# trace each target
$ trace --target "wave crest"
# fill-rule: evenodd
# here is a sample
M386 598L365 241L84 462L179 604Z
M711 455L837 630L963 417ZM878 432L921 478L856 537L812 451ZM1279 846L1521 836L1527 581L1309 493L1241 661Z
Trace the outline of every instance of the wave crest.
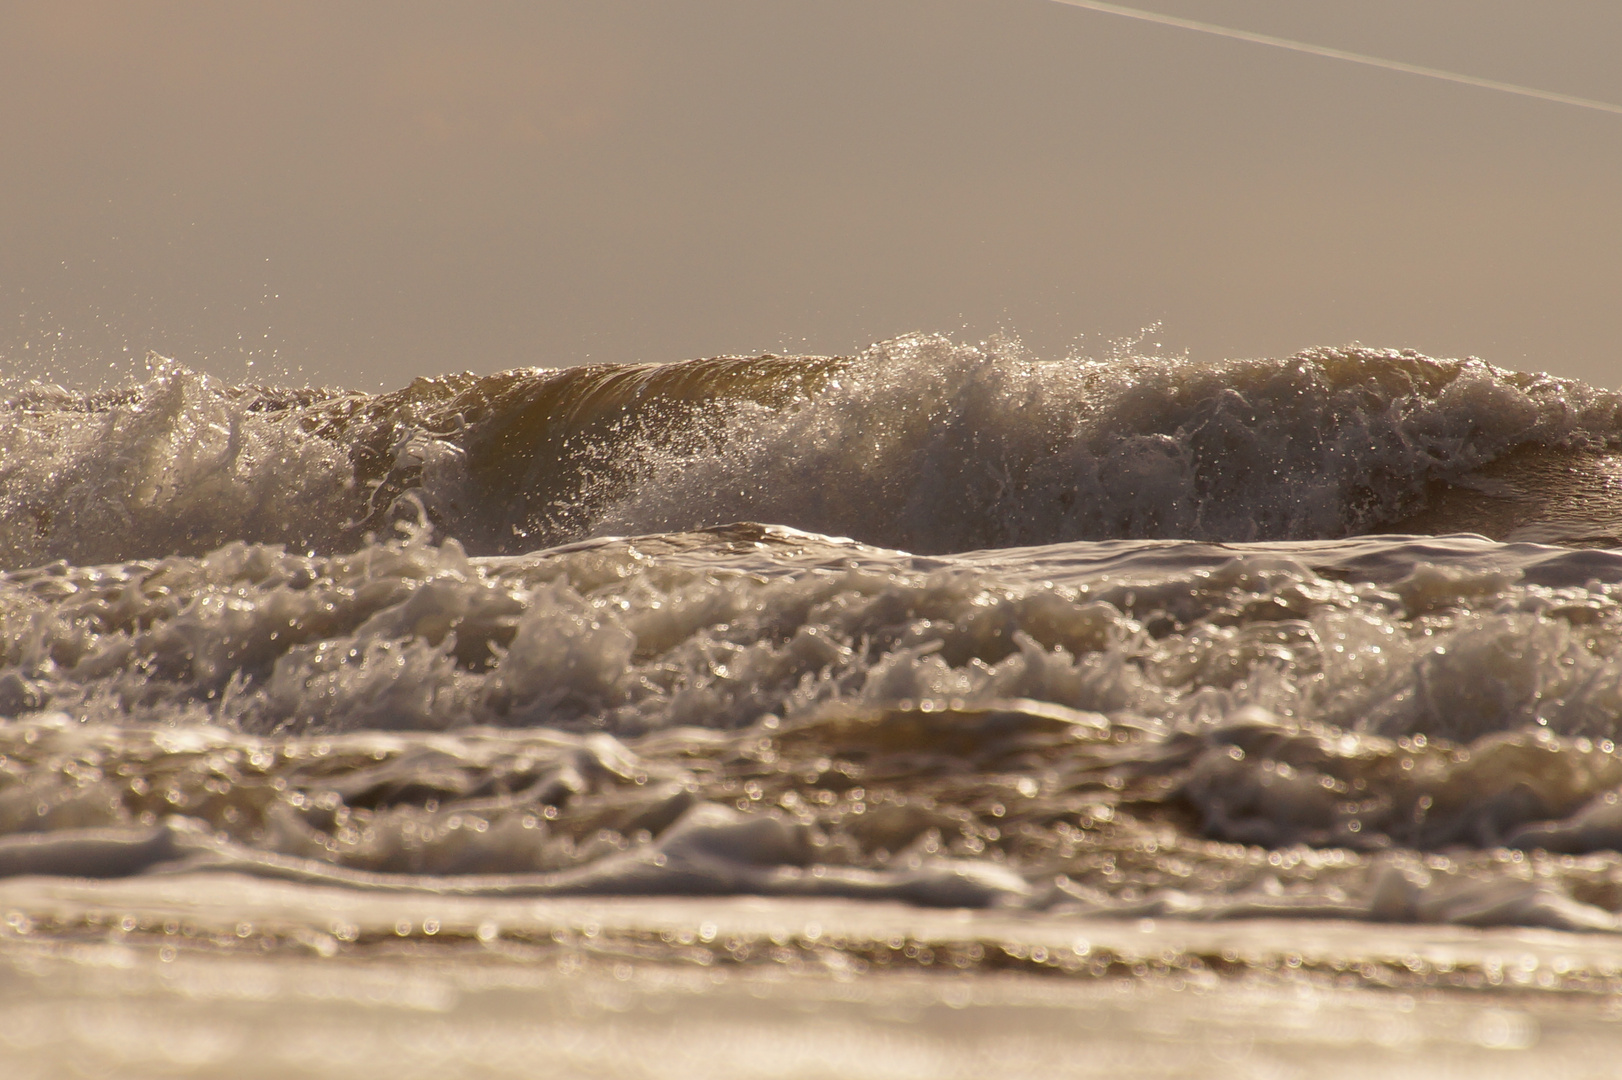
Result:
M1137 357L1036 361L1012 343L972 346L918 334L873 346L855 358L761 356L421 379L389 395L229 386L166 362L143 384L110 396L11 385L0 408L0 565L18 567L63 558L79 564L205 552L234 539L330 551L352 548L401 517L424 517L475 554L513 553L597 535L680 531L740 520L770 521L922 553L1085 540L1176 537L1220 541L1327 538L1405 527L1434 533L1465 528L1505 537L1549 517L1550 491L1578 507L1530 539L1565 541L1618 536L1622 507L1609 454L1622 447L1622 395L1571 381L1507 371L1476 360L1437 360L1409 351L1319 348L1282 360L1196 361Z

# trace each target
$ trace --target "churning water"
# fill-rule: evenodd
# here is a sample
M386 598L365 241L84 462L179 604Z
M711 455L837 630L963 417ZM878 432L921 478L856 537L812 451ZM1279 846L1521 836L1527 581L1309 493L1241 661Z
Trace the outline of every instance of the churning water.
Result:
M1013 345L972 347L917 335L847 358L764 357L424 379L389 395L231 386L168 364L123 391L91 395L35 385L4 386L0 430L0 873L119 877L228 872L316 887L447 897L751 895L861 899L1105 918L1310 918L1405 923L1616 931L1622 917L1622 505L1622 395L1577 383L1403 352L1324 348L1279 361L1033 360ZM335 949L345 945L312 907L309 932Z

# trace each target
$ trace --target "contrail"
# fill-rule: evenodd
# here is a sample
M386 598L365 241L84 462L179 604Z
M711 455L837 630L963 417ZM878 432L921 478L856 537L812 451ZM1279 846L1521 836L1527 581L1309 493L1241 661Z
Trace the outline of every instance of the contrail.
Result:
M1062 4L1269 46L1395 71L1562 104L1570 105L1622 115L1622 105L1569 95L1341 50L1283 38L1240 30L1197 21L1094 0L1054 0Z

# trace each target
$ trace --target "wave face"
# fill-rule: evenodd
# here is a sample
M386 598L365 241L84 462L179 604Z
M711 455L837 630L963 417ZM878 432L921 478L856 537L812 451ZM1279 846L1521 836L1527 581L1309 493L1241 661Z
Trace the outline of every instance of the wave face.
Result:
M515 553L599 535L691 530L738 520L768 521L920 553L1091 540L1164 537L1226 541L1327 538L1398 528L1439 533L1466 528L1508 538L1605 541L1622 532L1622 499L1611 454L1622 448L1622 396L1569 381L1504 371L1483 363L1359 349L1315 350L1287 359L1211 363L1126 357L1107 361L1035 362L1012 346L976 348L922 335L878 345L856 358L742 358L424 379L384 396L226 386L175 366L160 366L144 385L95 397L36 387L11 387L0 420L0 566L104 562L210 550L233 539L335 553L403 518L425 517L473 554ZM1560 507L1548 506L1584 468L1593 476Z
M365 889L471 894L765 893L1150 916L1291 916L1622 930L1622 551L1616 545L1620 396L1584 385L1407 353L1323 349L1281 361L1034 361L1017 351L914 336L847 358L743 358L422 380L386 396L228 386L173 366L112 395L10 386L0 441L0 873L102 876L209 869Z

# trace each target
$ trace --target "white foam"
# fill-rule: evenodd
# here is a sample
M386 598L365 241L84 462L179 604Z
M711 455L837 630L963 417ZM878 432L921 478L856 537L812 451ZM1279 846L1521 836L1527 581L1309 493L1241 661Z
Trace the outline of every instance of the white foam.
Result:
M58 558L85 565L146 555L199 554L236 538L304 545L328 545L353 515L355 476L345 448L305 431L285 413L255 411L253 394L227 388L211 378L165 361L154 367L147 381L122 394L102 400L49 388L0 385L0 566L30 566Z
M875 345L824 391L783 412L741 409L724 444L654 462L634 491L603 515L596 527L609 532L653 532L742 520L774 521L921 553L1117 537L1168 537L1238 541L1345 536L1416 510L1428 482L1462 476L1521 444L1598 448L1622 439L1622 396L1572 382L1507 372L1476 360L1433 360L1411 352L1315 349L1284 361L1116 358L1108 361L1037 362L1010 342L972 347L930 335Z
M768 521L925 554L1088 539L1167 537L1232 541L1327 538L1362 532L1419 510L1433 481L1456 480L1524 445L1590 450L1622 446L1622 395L1573 382L1505 371L1476 360L1436 360L1408 352L1321 348L1285 360L1031 359L1014 342L972 346L925 334L878 344L848 363L804 359L805 389L772 408L738 396L736 364L695 360L670 410L631 395L609 412L626 420L575 432L576 415L530 415L556 371L418 383L389 397L229 387L169 362L157 363L145 382L110 396L4 383L0 422L0 566L20 567L62 558L78 564L204 552L234 539L335 553L400 515L428 517L484 554L603 535L676 531L740 520ZM477 422L454 410L453 390L486 411Z

